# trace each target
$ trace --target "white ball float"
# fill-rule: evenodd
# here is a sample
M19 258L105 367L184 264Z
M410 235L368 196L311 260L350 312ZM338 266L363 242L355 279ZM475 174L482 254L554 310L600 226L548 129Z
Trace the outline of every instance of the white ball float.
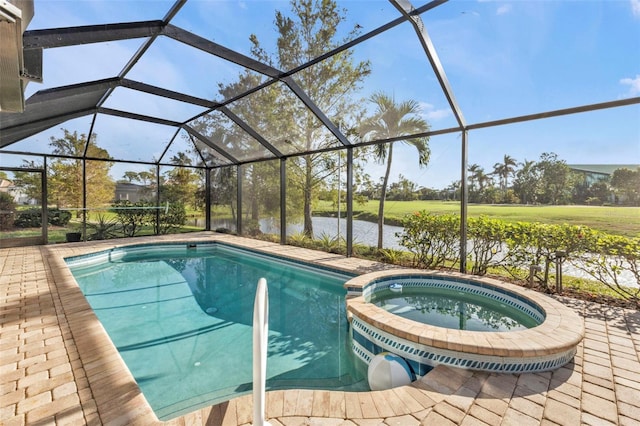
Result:
M414 376L407 362L400 356L387 352L382 352L374 357L371 361L368 367L368 379L370 390L383 390L409 384L414 380Z

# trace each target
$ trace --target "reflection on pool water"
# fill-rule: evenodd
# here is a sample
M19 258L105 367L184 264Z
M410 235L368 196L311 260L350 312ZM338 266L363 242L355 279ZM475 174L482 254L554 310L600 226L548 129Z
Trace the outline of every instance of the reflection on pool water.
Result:
M219 403L252 391L252 321L253 305L258 279L265 276L269 287L269 338L267 372L267 389L307 388L367 390L366 367L354 355L350 347L343 284L350 276L214 243L191 246L184 244L142 245L120 248L67 260L75 279L158 417L167 420L202 406Z
M396 315L415 321L440 327L462 330L479 331L513 331L531 328L540 325L538 321L519 309L492 299L474 294L448 289L424 287L406 287L399 292L386 289L373 293L370 302Z
M368 364L380 352L390 352L403 358L418 376L422 376L438 364L491 372L517 373L550 371L568 363L575 355L577 346L584 336L584 326L577 313L548 296L489 278L472 276L451 272L391 269L358 276L345 283L348 293L347 308L350 315L354 352Z

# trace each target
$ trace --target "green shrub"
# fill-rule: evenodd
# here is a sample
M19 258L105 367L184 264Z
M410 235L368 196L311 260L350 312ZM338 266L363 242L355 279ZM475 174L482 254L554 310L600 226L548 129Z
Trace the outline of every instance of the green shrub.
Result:
M593 231L589 233L588 238L582 238L582 250L568 259L573 266L585 272L596 280L605 285L624 298L633 301L640 309L640 238L630 238ZM635 279L635 287L625 286L620 279L623 273Z
M127 200L120 200L113 203L111 207L121 207L110 210L117 215L116 216L119 223L121 224L124 235L128 237L133 237L144 227L155 222L155 210L147 208L150 207L154 207L156 204L146 201L141 201L133 203Z
M14 226L21 228L25 228L42 227L42 214L41 209L37 208L38 209L30 208L32 209L23 210L18 213L14 222Z
M408 249L413 255L414 265L423 268L436 268L444 266L447 261L455 261L459 256L459 238L460 216L451 214L439 215L433 215L425 211L408 214L403 221L404 230L396 235L400 238L400 245Z
M585 227L572 225L552 225L535 222L518 222L506 225L506 242L507 251L502 263L506 271L516 278L527 279L529 272L529 267L533 265L541 266L543 274L539 279L543 287L548 285L550 270L557 260L557 255L563 253L566 258L579 255L587 248L589 239L594 235L595 231Z
M13 229L14 225L16 209L16 204L13 198L10 194L4 192L0 192L0 231L8 231Z
M338 249L340 245L340 239L337 237L333 237L323 232L320 237L314 240L314 246L320 250L328 252L332 252Z
M502 254L502 247L507 235L507 227L504 221L489 218L485 216L475 218L469 218L467 224L467 233L469 242L468 257L471 262L471 273L477 275L485 275L490 267L498 265Z
M360 256L368 258L375 258L378 253L377 247L373 247L362 243L358 243L354 241L352 245L352 254L355 256Z
M386 249L381 249L379 252L385 262L393 264L399 264L403 257L403 251L391 248Z
M121 230L119 222L116 218L109 218L104 215L98 215L97 221L93 222L87 222L87 227L90 231L89 240L103 240L107 239L116 238L120 236L120 232Z
M72 216L71 212L54 208L48 210L48 221L50 225L65 227L69 222Z
M262 234L259 221L254 219L245 219L243 222L243 233L246 235L253 236L257 236Z
M159 234L167 234L180 228L186 223L186 210L183 203L174 202L169 205L168 209L160 210L159 221L159 225L155 231Z
M28 228L41 227L42 223L42 210L39 208L31 208L20 212L16 217L14 224L16 227L23 228ZM62 210L55 208L51 208L47 210L48 221L49 225L59 226L63 227L67 225L73 215L68 211Z
M525 222L510 223L485 217L469 218L467 224L468 246L468 259L471 264L471 273L484 276L490 268L501 267L518 280L528 280L531 266L539 266L541 273L534 275L542 286L547 287L552 269L558 262L566 260L622 297L635 303L640 307L640 238L631 238L603 233L584 226L566 225L554 225ZM403 246L413 255L414 266L426 268L435 268L457 263L459 259L459 226L460 220L458 215L433 215L423 211L406 216L403 223L404 231L397 234ZM621 278L623 274L635 281L636 287L625 286ZM394 252L390 258L399 257Z
M42 210L39 208L31 208L20 212L16 217L14 225L19 228L37 228L42 226ZM54 208L52 209L47 209L47 216L49 225L58 226L67 226L67 225L71 219L71 212Z
M287 239L288 244L300 247L304 247L308 248L312 246L313 242L314 241L303 233L295 233L297 234L290 235Z

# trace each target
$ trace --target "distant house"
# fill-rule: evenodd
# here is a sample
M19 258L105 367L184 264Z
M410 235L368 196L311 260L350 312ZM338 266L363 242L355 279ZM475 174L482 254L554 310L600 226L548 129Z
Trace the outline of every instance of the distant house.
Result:
M0 192L10 193L9 192L9 188L13 185L11 181L4 179L0 179Z
M613 164L606 165L598 164L591 164L587 165L568 165L572 171L582 175L587 188L596 183L610 178L616 170L625 168L631 170L636 170L640 168L640 164L625 164L627 165ZM608 201L617 204L624 203L627 198L624 194L620 195L616 195L612 192Z
M142 200L146 200L151 199L155 196L155 193L145 186L127 182L117 182L115 189L115 201L127 200L133 203L138 202Z
M613 164L601 165L603 164L587 164L581 165L577 164L573 165L568 165L571 170L584 176L586 184L590 186L595 183L611 177L615 170L625 168L632 170L635 170L640 167L640 164L623 165Z
M4 192L10 194L13 198L16 204L25 205L38 205L38 200L33 199L23 193L22 189L15 186L12 181L4 179L0 179L0 192Z

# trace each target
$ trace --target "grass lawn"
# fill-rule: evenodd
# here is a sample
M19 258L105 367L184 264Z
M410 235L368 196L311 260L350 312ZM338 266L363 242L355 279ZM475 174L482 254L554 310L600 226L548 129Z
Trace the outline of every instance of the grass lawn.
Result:
M511 222L539 222L551 224L568 224L583 225L598 230L629 237L640 237L640 207L602 206L580 206L576 205L562 206L493 205L481 204L469 204L468 209L468 216L475 217L482 215ZM385 206L385 221L390 224L398 224L405 215L418 211L426 210L435 214L450 213L460 214L460 202L426 201L386 201ZM378 209L378 201L370 201L365 204L354 204L354 219L376 221ZM320 202L315 211L321 214L331 213L337 211L331 202Z

